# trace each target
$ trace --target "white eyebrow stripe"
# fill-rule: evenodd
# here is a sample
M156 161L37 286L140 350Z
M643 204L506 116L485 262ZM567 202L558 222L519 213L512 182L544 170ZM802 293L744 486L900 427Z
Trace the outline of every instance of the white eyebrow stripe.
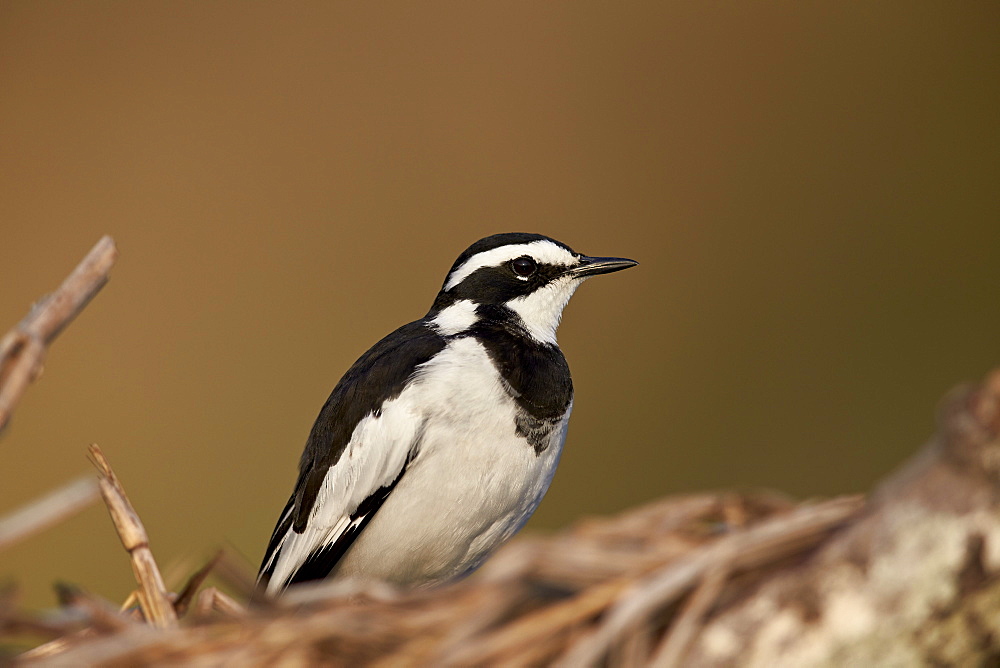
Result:
M484 267L497 266L521 256L528 255L545 264L569 266L577 261L573 254L564 248L548 240L543 239L523 244L501 246L497 248L475 254L450 274L445 284L444 291L449 291L477 270Z

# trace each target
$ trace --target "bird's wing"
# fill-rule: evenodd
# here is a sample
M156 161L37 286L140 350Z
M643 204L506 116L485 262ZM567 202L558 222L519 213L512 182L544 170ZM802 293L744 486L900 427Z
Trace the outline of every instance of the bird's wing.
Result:
M299 480L277 523L261 565L259 580L273 594L292 583L326 577L384 502L404 474L420 443L424 418L409 402L398 400L414 370L444 348L445 340L418 321L393 332L362 356L341 379L324 406L312 430L301 460Z
M303 530L297 531L293 523L296 495L291 497L274 532L262 568L262 576L268 579L268 592L274 593L293 583L326 577L377 511L404 474L407 466L418 447L422 429L420 416L409 416L408 408L388 401L380 417L371 416L364 418L355 431L353 438L337 463L327 469L317 490L317 496ZM310 477L308 471L301 479Z

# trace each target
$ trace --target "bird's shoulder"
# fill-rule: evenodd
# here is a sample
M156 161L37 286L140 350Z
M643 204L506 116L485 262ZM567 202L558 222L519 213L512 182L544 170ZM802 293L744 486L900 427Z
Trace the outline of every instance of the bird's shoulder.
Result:
M348 445L357 424L369 414L379 415L383 405L400 394L418 366L430 360L445 347L446 341L421 319L402 326L382 339L362 355L350 368L336 385L320 412L310 432L300 463L300 473L294 494L294 526L298 532L303 529L328 470L338 462Z

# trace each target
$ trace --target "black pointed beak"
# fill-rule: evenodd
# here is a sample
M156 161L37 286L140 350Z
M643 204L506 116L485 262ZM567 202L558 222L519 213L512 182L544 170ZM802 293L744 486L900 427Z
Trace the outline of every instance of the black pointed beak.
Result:
M582 256L580 259L580 264L570 270L569 273L577 277L586 277L594 275L610 273L636 266L639 263L631 259L612 257L596 257Z

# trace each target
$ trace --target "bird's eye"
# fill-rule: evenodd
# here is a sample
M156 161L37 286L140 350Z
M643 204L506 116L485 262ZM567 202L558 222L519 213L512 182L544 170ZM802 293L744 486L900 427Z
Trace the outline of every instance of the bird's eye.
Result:
M537 264L533 259L527 256L523 256L516 259L511 262L511 268L517 276L524 278L531 276L537 269Z

